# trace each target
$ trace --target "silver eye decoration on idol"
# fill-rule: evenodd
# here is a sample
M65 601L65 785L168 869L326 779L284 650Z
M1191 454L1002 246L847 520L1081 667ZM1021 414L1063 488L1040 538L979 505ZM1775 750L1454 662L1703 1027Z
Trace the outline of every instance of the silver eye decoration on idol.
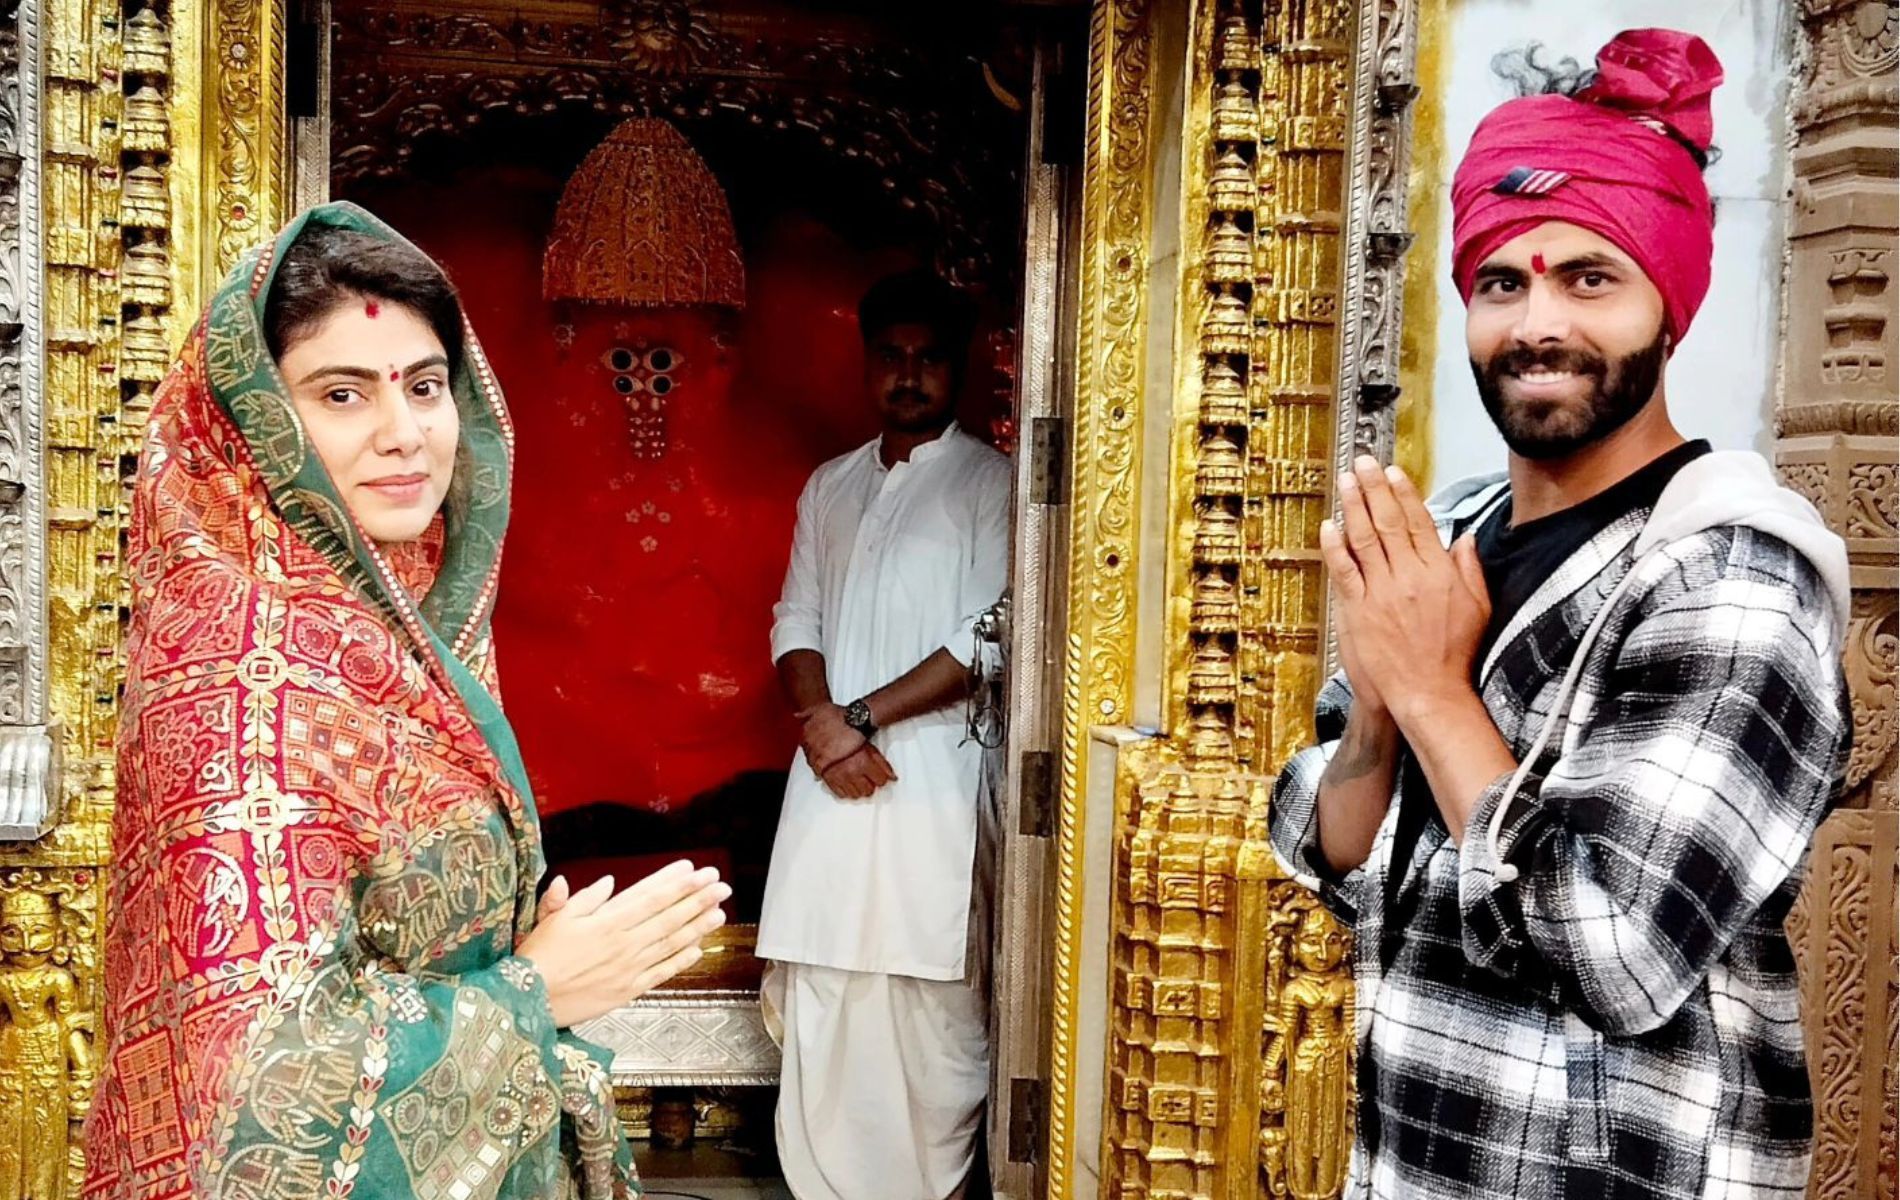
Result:
M676 374L685 361L677 350L667 346L653 346L641 341L611 347L600 360L610 374L612 388L627 406L632 449L635 457L645 460L656 460L664 456L668 447L666 421L668 401L678 383Z

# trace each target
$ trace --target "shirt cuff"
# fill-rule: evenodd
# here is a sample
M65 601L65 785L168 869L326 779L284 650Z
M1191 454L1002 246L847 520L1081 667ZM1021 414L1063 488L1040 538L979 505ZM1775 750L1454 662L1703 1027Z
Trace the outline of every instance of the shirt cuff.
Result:
M1527 872L1538 841L1554 815L1541 796L1544 778L1535 774L1527 775L1515 791L1510 789L1514 771L1493 781L1481 794L1471 812L1459 850L1458 887L1462 945L1467 960L1476 967L1522 982L1529 980L1529 952L1526 935L1525 905L1530 892L1515 883L1519 872ZM1503 812L1495 853L1492 846L1491 823Z
M1515 792L1509 790L1514 771L1495 779L1480 795L1467 819L1464 839L1459 847L1461 876L1495 877L1503 864L1517 860L1513 865L1522 870L1528 853L1516 853L1517 846L1544 825L1551 815L1541 796L1544 778L1534 773L1527 774ZM1500 808L1505 809L1498 835L1495 855L1492 848L1491 829Z
M794 623L782 623L773 627L771 635L771 651L772 661L775 665L788 654L800 650L808 650L823 654L823 649L816 628Z

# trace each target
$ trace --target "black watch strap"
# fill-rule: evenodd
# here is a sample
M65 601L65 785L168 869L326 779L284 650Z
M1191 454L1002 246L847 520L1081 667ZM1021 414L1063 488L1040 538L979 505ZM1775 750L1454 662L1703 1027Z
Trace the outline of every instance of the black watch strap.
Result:
M844 721L848 726L868 739L876 734L878 727L872 718L870 707L866 699L860 698L847 705L844 712Z

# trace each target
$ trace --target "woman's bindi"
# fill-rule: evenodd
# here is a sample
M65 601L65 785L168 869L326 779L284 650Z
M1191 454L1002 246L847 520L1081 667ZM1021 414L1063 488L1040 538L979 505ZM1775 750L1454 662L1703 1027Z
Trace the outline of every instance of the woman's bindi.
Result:
M389 373L389 380L392 382L399 382L402 374L398 371L393 369Z
M1546 271L1546 260L1541 252L1535 252L1532 257L1531 262L1532 271L1538 275L1543 275ZM371 316L375 315L372 311Z
M372 300L365 303L364 310L366 317L373 319L377 318L380 311L380 307L378 303Z

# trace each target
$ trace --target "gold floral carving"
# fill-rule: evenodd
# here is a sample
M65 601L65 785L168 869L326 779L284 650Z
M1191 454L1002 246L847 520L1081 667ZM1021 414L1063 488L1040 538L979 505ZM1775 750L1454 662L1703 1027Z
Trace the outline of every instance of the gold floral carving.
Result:
M1053 947L1051 1056L1048 1098L1048 1193L1067 1196L1075 1125L1077 965L1080 952L1081 841L1084 817L1082 764L1091 726L1129 720L1134 652L1133 594L1137 553L1137 443L1143 375L1149 221L1154 212L1150 0L1103 0L1093 7L1091 30L1083 199L1072 494L1056 867L1055 942Z
M274 232L287 216L289 152L284 107L284 0L209 0L204 25L211 43L208 59L213 65L205 81L205 174L209 209L204 225L209 246L207 288L249 248Z

